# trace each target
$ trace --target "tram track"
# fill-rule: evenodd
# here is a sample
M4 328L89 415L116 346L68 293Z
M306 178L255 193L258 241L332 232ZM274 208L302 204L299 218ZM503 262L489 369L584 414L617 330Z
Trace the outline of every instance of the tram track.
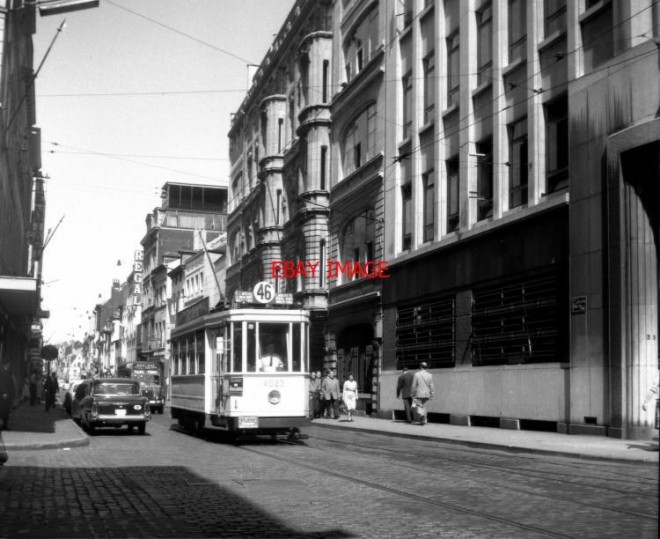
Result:
M503 471L524 477L550 480L556 483L573 485L577 482L558 478L557 475L568 476L575 479L582 479L592 481L601 479L586 475L571 474L553 470L524 471L512 466L489 464L469 460L454 458L444 455L435 455L433 459L439 459L461 465L478 467L498 471ZM373 446L329 438L320 437L315 435L313 439L335 444L349 446L371 451L376 451L393 455L398 455L400 451L377 446ZM598 485L589 484L584 486L590 488L618 494L639 496L653 499L657 498L657 494L649 494L624 490ZM650 486L656 485L652 480L635 479L625 479L626 483L635 484L644 483ZM614 474L610 471L605 471L606 473L619 476L624 474ZM491 455L482 452L478 454L490 457ZM549 461L542 461L549 464L555 464ZM617 477L616 481L621 481L621 477ZM624 475L630 477L629 473Z
M480 477L470 477L470 480L483 485L500 488L526 495L531 496L565 502L567 501L566 497L547 493L540 493L534 492L530 489L525 489L513 487L510 483L505 484L500 480L487 480ZM574 499L572 503L578 503L582 506L605 511L619 513L655 521L658 521L658 517L638 512L626 510L619 507L615 508L608 506L596 504ZM434 473L448 478L457 479L465 479L465 475L458 473L451 473L444 470L434 470ZM421 467L410 464L398 463L397 465L404 468L421 472L427 471ZM519 473L517 475L547 480L548 478L531 474ZM630 492L623 492L613 489L603 489L613 492L630 495ZM479 466L479 463L467 463L458 461L467 466ZM492 465L488 467L497 471L503 471ZM591 485L581 485L587 488L598 488ZM557 482L572 484L571 482L558 480ZM323 449L324 454L327 454L327 449ZM507 471L512 471L513 469L507 467ZM382 451L389 451L381 448L378 448ZM390 452L396 454L395 450Z
M429 505L442 508L461 513L467 514L523 530L533 532L551 537L564 538L570 538L574 536L560 533L540 527L527 524L508 518L447 502L437 500L407 491L359 478L322 467L317 464L308 464L297 459L289 458L259 450L252 447L238 446L243 451L317 472L339 479L401 497L413 501L422 502Z

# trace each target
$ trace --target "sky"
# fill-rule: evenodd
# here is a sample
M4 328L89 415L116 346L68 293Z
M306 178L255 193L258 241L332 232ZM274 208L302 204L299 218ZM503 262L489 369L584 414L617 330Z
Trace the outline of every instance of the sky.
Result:
M248 87L248 63L259 65L295 0L101 0L99 8L38 18L34 44L34 69L44 62L36 80L37 126L41 128L42 170L46 179L46 231L53 233L44 251L42 308L50 311L50 318L44 320L44 344L83 338L95 305L109 300L113 279L127 280L132 258L146 232L145 216L160 204L160 190L165 181L228 185L228 134L231 114L240 106ZM67 23L61 32L56 31L64 19Z

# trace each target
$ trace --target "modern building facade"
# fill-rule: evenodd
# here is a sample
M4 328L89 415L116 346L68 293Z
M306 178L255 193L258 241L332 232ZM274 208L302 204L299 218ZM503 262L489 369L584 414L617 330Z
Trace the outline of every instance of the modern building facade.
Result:
M570 433L592 433L631 438L651 436L652 413L640 410L646 391L658 373L657 316L659 90L658 37L660 9L657 2L478 1L413 1L399 3L343 1L335 29L368 5L389 6L384 25L386 108L379 119L384 129L385 234L383 256L389 262L391 278L382 282L382 357L378 413L387 416L401 406L394 395L399 368L427 361L436 380L436 397L431 404L432 419L459 424L557 430Z
M273 282L279 294L291 294L295 303L311 311L312 362L316 369L322 367L325 322L327 315L327 287L323 270L304 278L274 271L272 264L283 260L296 264L308 261L324 266L327 259L327 245L329 206L331 64L332 54L332 1L297 0L254 76L252 86L232 120L230 129L231 193L228 231L227 297L231 301L237 292L252 291L253 286L260 281Z

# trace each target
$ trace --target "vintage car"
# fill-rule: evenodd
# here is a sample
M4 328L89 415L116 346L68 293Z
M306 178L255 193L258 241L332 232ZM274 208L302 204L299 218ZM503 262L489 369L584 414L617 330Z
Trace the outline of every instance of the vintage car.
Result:
M83 381L77 386L71 405L71 417L77 422L89 433L93 434L98 427L119 427L126 426L131 430L136 426L140 435L146 433L146 424L151 418L150 408L148 399L141 393L139 383L130 379L120 378L98 378Z

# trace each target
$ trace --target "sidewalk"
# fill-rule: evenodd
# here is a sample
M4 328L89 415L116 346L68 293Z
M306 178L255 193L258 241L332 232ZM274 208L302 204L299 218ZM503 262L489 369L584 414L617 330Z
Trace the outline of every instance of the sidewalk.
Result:
M10 430L0 431L0 464L3 460L3 450L10 453L13 451L24 450L53 449L88 445L89 440L86 434L69 417L60 405L45 412L43 404L31 406L23 402L18 408L12 410L9 421Z
M575 457L590 460L604 460L624 462L658 463L659 459L657 435L653 441L633 440L621 440L600 436L572 435L544 432L478 427L469 427L432 423L422 426L401 421L355 416L353 422L347 422L344 416L339 420L315 419L312 425L330 429L340 429L374 433L411 439L417 439L516 452ZM89 439L79 426L74 423L60 405L45 413L43 405L23 404L10 415L10 431L0 431L0 463L3 463L3 444L6 452L22 450L53 449L88 445Z
M630 463L659 463L657 431L653 441L637 440L622 440L600 436L578 435L568 435L559 433L479 427L469 427L435 423L425 425L411 424L398 420L378 419L362 416L354 416L354 421L349 423L343 415L340 420L320 419L313 420L312 424L323 428L353 430L360 432L378 433L389 436L427 440L473 447L487 448L515 452L571 457L589 460L603 460Z

